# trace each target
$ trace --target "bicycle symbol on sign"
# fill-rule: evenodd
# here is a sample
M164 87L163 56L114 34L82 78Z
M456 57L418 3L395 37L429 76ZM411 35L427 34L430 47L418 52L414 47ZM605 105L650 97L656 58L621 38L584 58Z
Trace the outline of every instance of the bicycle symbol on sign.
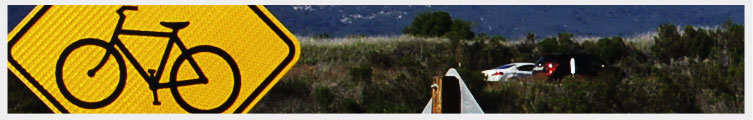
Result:
M240 73L238 66L234 60L228 53L221 49L213 46L206 45L202 45L190 48L185 46L178 36L178 31L188 26L190 22L159 22L163 26L172 29L172 32L165 32L130 30L122 28L126 17L123 11L138 11L138 7L134 6L122 6L117 12L119 19L117 25L110 42L94 38L84 38L73 43L64 49L57 62L56 69L56 73L57 85L65 98L77 106L90 109L100 108L108 105L118 98L125 87L126 75L126 69L123 57L127 58L141 76L142 76L152 92L154 105L161 105L156 90L169 88L175 100L184 110L194 113L203 113L210 112L215 113L224 111L229 108L238 96L241 82ZM104 66L110 55L116 60L119 70L120 76L114 91L105 98L101 100L93 102L84 101L77 97L72 95L64 83L63 76L63 70L66 60L73 51L85 46L93 46L103 48L107 51L94 68L89 69L86 74L90 77L94 77L100 69ZM200 109L187 103L178 91L177 87L209 83L210 81L206 76L195 60L191 55L205 52L220 56L227 64L232 71L233 77L233 89L228 98L220 105L216 107L208 109ZM170 38L157 70L151 69L145 70L125 46L118 37L120 35L129 35L159 37ZM163 83L159 82L164 71L166 63L172 49L173 45L177 46L181 53L172 66L169 76L169 82ZM186 60L196 73L198 78L186 80L177 80L176 76L180 67Z

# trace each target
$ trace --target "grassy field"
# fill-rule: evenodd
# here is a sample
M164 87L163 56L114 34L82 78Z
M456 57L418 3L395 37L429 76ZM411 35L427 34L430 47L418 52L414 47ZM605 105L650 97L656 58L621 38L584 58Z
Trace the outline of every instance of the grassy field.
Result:
M530 79L511 82L484 82L479 69L470 69L466 63L458 64L458 60L466 60L468 56L475 56L484 59L488 56L469 55L467 47L473 47L474 42L466 42L458 49L454 49L448 40L439 38L422 38L406 36L333 38L313 38L301 37L302 47L301 59L252 111L259 113L362 113L419 113L430 98L431 77L441 75L449 68L458 68L461 74L484 111L488 113L677 113L743 113L743 63L726 61L714 58L700 60L687 58L669 63L654 62L650 57L648 49L652 44L651 39L655 32L639 36L626 38L626 43L632 51L623 59L613 64L630 75L626 78L616 77L608 72L590 79L565 78L561 83ZM507 57L507 62L533 62L517 58L536 55L526 54L513 54L514 57ZM511 47L522 43L505 41L502 46ZM599 39L586 37L574 40L579 42ZM502 64L489 64L488 69Z
M401 36L399 37L354 37L342 39L327 39L299 38L302 44L302 50L301 59L255 108L252 112L290 113L345 112L390 112L397 113L402 112L413 113L420 112L430 96L431 76L440 74L450 67L445 61L452 56L443 41L437 38L420 38Z

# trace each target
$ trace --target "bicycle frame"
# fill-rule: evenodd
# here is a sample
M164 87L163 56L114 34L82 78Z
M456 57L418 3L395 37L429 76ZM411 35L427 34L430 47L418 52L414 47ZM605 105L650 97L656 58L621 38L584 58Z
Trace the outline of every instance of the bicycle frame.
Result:
M113 35L109 43L114 46L118 47L123 54L134 67L137 71L144 79L148 84L154 95L154 104L159 104L156 90L166 88L174 86L183 86L197 84L206 84L208 81L201 69L196 62L193 57L187 57L189 64L193 67L195 72L198 74L198 78L189 80L164 83L158 83L164 71L167 60L174 44L185 54L188 49L180 39L177 34L180 28L174 29L170 32L143 31L137 30L127 30L122 28L126 17L123 12L127 10L137 11L137 7L133 6L122 6L117 12L119 16L119 20ZM118 37L120 35L134 35L141 36L164 37L169 38L169 42L168 42L159 66L157 70L150 69L146 71L125 46ZM96 67L90 70L88 74L92 77L106 62L112 53L108 51Z

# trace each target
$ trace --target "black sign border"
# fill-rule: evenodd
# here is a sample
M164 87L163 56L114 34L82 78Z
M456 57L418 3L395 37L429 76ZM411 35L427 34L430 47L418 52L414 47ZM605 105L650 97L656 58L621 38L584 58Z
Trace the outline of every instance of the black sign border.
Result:
M295 55L296 48L292 41L258 6L254 5L248 5L249 8L271 29L288 45L289 52L285 59L282 61L252 93L233 113L242 113L256 98L260 97L262 91L268 88L270 83L277 77L279 76L283 69L290 65ZM19 31L11 40L8 44L8 58L10 64L14 66L29 83L30 83L45 97L62 113L69 113L51 94L20 65L14 58L11 51L13 47L36 22L53 6L51 5L44 5L28 22L24 23L23 27Z

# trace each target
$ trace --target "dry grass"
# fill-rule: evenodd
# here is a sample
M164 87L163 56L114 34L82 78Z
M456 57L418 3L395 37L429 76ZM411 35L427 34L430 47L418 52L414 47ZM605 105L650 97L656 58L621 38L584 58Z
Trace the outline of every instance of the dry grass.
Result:
M302 47L301 59L294 67L253 110L253 112L276 113L345 113L349 112L384 113L417 113L423 108L430 96L429 87L432 76L440 75L447 69L454 66L455 51L449 50L449 41L442 38L424 38L409 36L386 36L364 37L357 36L342 38L330 38L298 37ZM712 58L702 61L685 60L666 64L650 62L645 59L637 59L642 54L649 54L656 32L647 32L623 38L628 45L641 51L624 57L616 66L629 72L629 78L623 78L610 76L602 76L586 79L567 79L560 83L552 83L545 80L534 80L500 83L477 83L484 76L468 75L479 71L459 69L470 89L480 89L473 94L486 113L667 113L739 113L743 112L742 63L728 66ZM578 43L597 40L602 37L594 37L574 36ZM508 40L503 44L508 47L521 44L523 40Z

